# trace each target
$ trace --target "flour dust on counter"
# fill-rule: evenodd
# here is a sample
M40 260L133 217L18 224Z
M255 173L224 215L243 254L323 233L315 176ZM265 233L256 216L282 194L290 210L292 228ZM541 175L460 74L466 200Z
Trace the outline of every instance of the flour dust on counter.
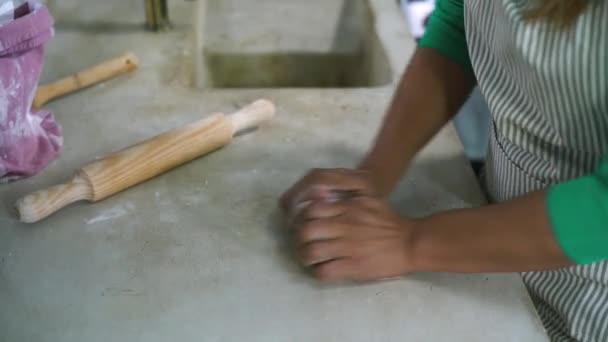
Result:
M115 206L107 210L102 211L101 213L85 221L86 225L91 225L122 217L132 213L135 207L132 203L126 203L126 204Z

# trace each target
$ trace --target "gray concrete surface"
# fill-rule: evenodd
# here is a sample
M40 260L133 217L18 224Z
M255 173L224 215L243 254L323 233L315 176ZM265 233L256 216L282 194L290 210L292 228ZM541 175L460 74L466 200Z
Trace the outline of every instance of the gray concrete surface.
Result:
M189 2L171 1L175 30L161 35L141 31L143 3L131 1L89 1L67 0L56 3L57 36L49 46L44 80L51 80L130 49L142 59L140 71L48 104L64 127L66 145L61 157L39 176L0 188L0 342L43 341L367 341L547 341L519 275L419 274L400 280L361 285L347 284L324 286L315 282L292 261L287 244L289 234L276 208L276 197L309 167L352 166L363 153L370 142L394 87L281 89L215 89L200 91L190 88ZM89 160L214 111L229 112L259 97L271 98L278 106L277 120L258 131L238 138L232 145L97 204L76 204L38 224L26 225L15 222L11 206L19 196L69 178L73 171ZM484 201L452 127L447 128L423 151L392 200L398 210L416 217L444 209L480 205ZM371 0L376 27L396 81L414 46L393 0Z

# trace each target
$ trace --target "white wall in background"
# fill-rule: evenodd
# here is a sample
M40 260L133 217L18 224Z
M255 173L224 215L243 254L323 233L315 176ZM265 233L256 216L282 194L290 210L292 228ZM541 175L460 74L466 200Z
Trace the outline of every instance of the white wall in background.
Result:
M401 0L401 7L403 12L406 17L409 24L410 30L413 36L417 38L421 37L424 32L424 23L426 19L431 13L435 5L435 0Z

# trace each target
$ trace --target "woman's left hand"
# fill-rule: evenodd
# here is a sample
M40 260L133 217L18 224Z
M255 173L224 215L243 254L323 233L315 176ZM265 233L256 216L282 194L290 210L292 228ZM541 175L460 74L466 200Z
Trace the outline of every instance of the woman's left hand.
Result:
M332 203L320 201L314 203L302 211L296 221L296 245L300 262L306 267L310 267L317 278L326 281L339 281L346 280L365 281L403 276L414 271L410 248L415 225L413 220L402 217L391 209L383 200L370 197L356 197Z

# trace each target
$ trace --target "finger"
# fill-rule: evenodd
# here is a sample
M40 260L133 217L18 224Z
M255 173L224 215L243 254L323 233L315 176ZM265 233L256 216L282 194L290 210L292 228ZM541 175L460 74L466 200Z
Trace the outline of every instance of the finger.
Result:
M333 219L329 218L330 219L325 219L309 221L299 226L296 231L295 237L297 245L305 245L316 241L337 239L344 236L346 231L347 227Z
M293 195L287 195L286 203L288 211L292 211L303 203L308 203L316 201L335 201L337 198L336 194L332 191L330 187L322 184L314 184L307 187L303 186L299 187L303 190L294 190Z
M373 197L353 192L337 191L334 193L335 197L328 199L304 201L296 205L297 210L303 219L313 219L333 217L342 215L352 210L363 209L374 209L381 208L384 202L380 199L377 199Z
M290 209L288 214L289 220L291 225L294 225L304 221L302 214L306 208L307 209L311 204L312 206L313 201L302 201L304 202L300 202L291 208Z
M357 170L339 169L316 169L311 171L281 196L280 201L281 206L285 209L289 208L297 198L297 201L318 199L319 195L323 198L327 196L331 196L333 191L354 191L361 192L366 194L370 192L369 186L365 178L366 172ZM314 186L314 190L306 193L305 192Z
M334 240L317 241L301 247L298 251L299 258L302 264L307 267L312 266L333 260L347 257L350 251L349 244L345 239L336 239Z
M331 172L330 170L312 169L297 182L284 193L280 198L280 203L283 209L288 209L292 205L294 201L296 196L300 196L305 191L310 189L312 185L317 185L321 189L324 187L325 183L330 183L332 178L330 174Z
M339 216L345 214L348 210L348 205L340 201L335 202L319 201L315 201L317 202L312 202L307 206L301 209L297 217L303 220L308 220L330 218Z
M326 203L333 203L338 201L338 197L331 192L327 191L322 194L318 195L314 195L308 196L305 194L301 197L296 197L293 203L288 210L288 216L291 217L291 221L298 222L307 219L307 215L304 214L310 207L321 204ZM317 193L321 193L319 190ZM300 198L306 198L305 200Z
M308 222L317 220L324 224L336 224L344 227L356 226L360 224L370 224L376 222L373 210L365 207L358 203L351 200L342 200L333 203L319 202L311 203L301 209L297 215L293 217L291 223L297 225L299 223L304 224Z
M357 271L357 266L353 258L342 258L340 259L336 259L320 264L316 265L313 270L313 273L316 278L322 281L329 282L341 281L354 279Z
M327 196L323 199L307 200L299 202L291 208L289 216L292 218L292 222L299 222L307 220L334 217L346 214L349 207L353 207L356 203L352 203L347 200L360 196L360 194L348 191L334 191L332 196Z
M365 195L361 195L357 196L353 196L346 199L349 204L355 207L367 209L372 209L372 210L380 208L385 205L385 201L383 199L371 196Z

